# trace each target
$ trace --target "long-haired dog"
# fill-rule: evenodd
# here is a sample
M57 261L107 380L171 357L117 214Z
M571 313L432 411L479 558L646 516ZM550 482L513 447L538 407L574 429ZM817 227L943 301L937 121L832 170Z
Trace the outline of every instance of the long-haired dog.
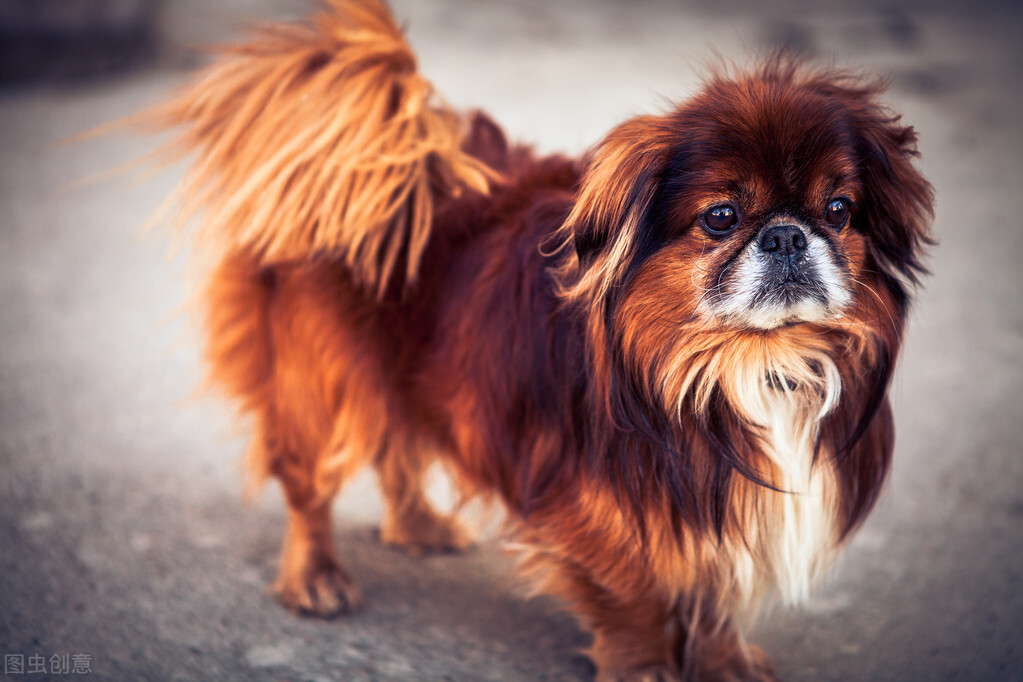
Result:
M583 160L548 156L508 143L498 126L482 113L456 112L437 100L390 13L378 0L334 0L312 25L269 27L244 45L227 49L179 98L146 115L146 120L181 131L173 149L195 157L178 195L186 216L201 214L196 247L215 262L203 293L210 378L237 400L257 425L250 460L256 478L275 477L283 487L290 515L276 593L292 609L326 617L358 606L360 593L332 547L330 502L342 485L365 464L377 469L386 504L381 538L414 551L463 548L470 540L459 522L435 511L424 498L423 475L435 460L447 463L465 494L497 497L509 508L526 566L545 589L563 598L595 638L590 653L601 679L771 679L770 662L742 639L737 625L767 594L798 603L874 504L886 475L893 447L893 424L887 394L932 214L932 189L914 166L915 132L877 102L882 85L835 70L815 71L780 55L749 72L715 71L697 97L662 115L638 116L613 129Z

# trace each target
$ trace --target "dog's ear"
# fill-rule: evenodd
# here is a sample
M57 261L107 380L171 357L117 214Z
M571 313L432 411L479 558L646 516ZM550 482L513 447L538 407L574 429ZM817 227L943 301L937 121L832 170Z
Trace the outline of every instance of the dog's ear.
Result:
M615 128L590 154L573 209L563 228L570 234L580 264L588 269L584 279L593 284L600 280L602 288L610 285L626 268L636 244L647 213L655 199L670 146L670 135L664 117L646 116L632 119Z
M919 275L927 273L922 261L924 247L935 243L930 230L933 213L933 189L913 163L916 156L916 133L912 127L899 125L898 118L876 118L861 123L858 131L861 180L865 188L859 227L870 235L875 257L883 267L893 269L909 282L917 283Z
M483 112L478 110L471 113L468 118L468 131L462 143L462 150L483 162L492 169L501 172L507 171L509 164L510 148L506 137L501 127Z
M850 77L844 81L838 78L822 79L817 83L818 89L842 102L847 112L857 148L859 173L865 194L853 218L853 225L869 236L870 247L875 261L892 276L914 284L927 271L923 263L924 248L935 243L930 228L934 215L934 190L915 165L917 136L913 127L901 125L901 117L885 109L876 101L886 88L883 81L861 82Z

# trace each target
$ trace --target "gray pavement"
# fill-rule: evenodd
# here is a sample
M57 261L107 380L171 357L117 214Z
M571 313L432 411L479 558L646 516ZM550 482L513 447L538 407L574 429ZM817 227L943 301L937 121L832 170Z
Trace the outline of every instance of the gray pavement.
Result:
M381 508L371 480L362 479L344 494L337 508L339 546L368 598L365 612L334 622L300 620L281 610L263 590L274 575L285 520L279 492L271 486L245 506L239 469L246 436L225 405L195 394L200 372L196 334L186 314L188 271L183 253L167 255L167 238L138 232L176 180L178 168L147 180L73 184L152 149L156 141L121 135L64 147L57 141L160 100L184 75L181 45L226 36L242 15L293 14L304 2L165 2L163 57L144 71L104 81L0 93L0 655L44 656L84 653L96 680L586 680L592 672L578 653L588 638L549 598L527 599L498 538L490 535L469 554L412 559L379 545L374 535ZM995 3L783 2L766 7L751 1L654 2L395 0L426 73L456 106L484 106L515 135L545 150L583 151L617 121L691 92L712 50L733 59L787 42L817 57L892 75L891 101L920 132L923 169L937 188L938 206L933 271L918 299L894 392L899 432L894 474L879 508L852 544L836 576L803 611L774 611L752 635L771 652L786 680L1023 680L1023 268L1023 87L1023 8Z

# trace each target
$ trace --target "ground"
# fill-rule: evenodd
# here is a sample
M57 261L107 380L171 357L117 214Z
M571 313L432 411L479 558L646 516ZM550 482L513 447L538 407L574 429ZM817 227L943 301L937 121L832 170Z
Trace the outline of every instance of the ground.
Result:
M229 36L238 17L267 14L272 2L165 2L161 56L147 67L109 79L0 91L0 651L8 662L83 653L96 680L587 680L593 673L580 653L589 639L549 598L528 599L497 536L466 555L412 559L377 543L380 505L371 481L363 478L339 500L337 540L348 566L360 581L369 607L353 617L331 622L298 619L278 607L264 589L274 576L285 516L278 491L270 486L245 504L239 464L246 436L225 405L195 392L201 375L197 339L186 312L189 275L182 249L169 256L166 233L139 233L181 172L178 168L150 179L79 182L152 150L156 140L123 135L64 145L61 140L155 102L183 79L190 63L180 45ZM920 132L921 168L935 185L938 203L930 276L918 296L894 390L898 435L895 470L878 509L850 546L837 573L804 610L770 613L750 636L772 654L785 680L1023 680L1023 408L1023 268L1023 176L1021 7L987 3L782 2L696 0L686 9L666 0L472 3L466 0L394 1L425 71L452 105L487 108L516 137L547 151L582 152L618 121L694 92L702 66L719 58L740 60L785 43L815 58L890 76L890 103ZM303 1L274 4L275 16L300 12Z

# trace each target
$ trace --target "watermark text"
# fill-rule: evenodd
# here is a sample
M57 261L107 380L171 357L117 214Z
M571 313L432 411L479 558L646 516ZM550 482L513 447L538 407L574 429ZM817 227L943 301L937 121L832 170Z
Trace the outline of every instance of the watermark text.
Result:
M55 653L48 656L42 654L7 653L3 654L3 666L2 671L4 676L55 675L92 675L92 655L85 653Z

